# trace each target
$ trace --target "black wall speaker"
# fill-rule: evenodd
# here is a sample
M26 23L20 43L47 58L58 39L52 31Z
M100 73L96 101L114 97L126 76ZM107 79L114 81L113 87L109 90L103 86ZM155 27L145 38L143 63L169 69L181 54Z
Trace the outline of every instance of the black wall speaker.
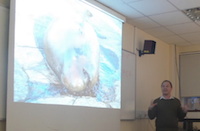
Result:
M144 41L144 45L143 52L141 53L146 54L154 54L155 52L156 42L152 40L146 40Z

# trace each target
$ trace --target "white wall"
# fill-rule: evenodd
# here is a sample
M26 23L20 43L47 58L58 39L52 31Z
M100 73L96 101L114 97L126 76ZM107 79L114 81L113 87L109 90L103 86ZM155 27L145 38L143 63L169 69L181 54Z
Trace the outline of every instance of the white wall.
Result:
M162 81L166 79L170 79L170 65L171 61L169 56L170 46L160 41L138 29L137 28L136 41L135 40L136 48L143 44L145 39L146 40L152 40L156 41L156 45L155 54L144 55L140 57L138 55L137 60L137 70L136 79L137 83L136 90L137 91L136 96L136 110L139 111L146 111L151 101L152 100L161 95L160 90L160 86Z
M123 43L126 44L134 44L132 45L125 45L122 47L129 47L129 48L133 47L133 52L137 53L136 68L136 115L137 119L133 121L121 121L121 131L154 131L154 120L149 120L147 117L147 111L148 107L150 104L151 100L156 98L160 96L161 94L160 86L162 81L166 79L167 79L171 80L174 85L173 95L177 97L177 90L176 83L177 83L175 70L175 66L174 57L175 53L174 46L168 44L163 42L148 34L137 28L132 27L128 24L127 24L129 35L134 35L133 38L136 38L131 42L130 42L132 38L125 36L128 40ZM142 50L143 48L144 40L152 40L156 41L156 45L155 54L143 55L139 58L137 49L138 49ZM146 117L146 119L140 119L144 117ZM131 31L132 29L132 33L130 33Z
M6 7L2 6L1 7L1 2L0 5L0 131L4 131L5 129L5 120L6 106L6 88L7 66L7 52L8 34L8 9Z
M7 68L7 62L8 46L8 36L7 38L8 32L8 9L4 7L0 6L0 64L0 96L0 120L5 119L5 115L6 109L5 110L6 105L6 101L5 103L6 97L6 86Z
M3 6L8 7L9 9L10 0L0 0L0 5Z
M135 53L134 48L134 43L135 37L134 39L135 33L135 29L132 25L125 23L124 22L123 28L123 32L122 30L123 34L122 43L123 43L122 47L123 49L133 53Z

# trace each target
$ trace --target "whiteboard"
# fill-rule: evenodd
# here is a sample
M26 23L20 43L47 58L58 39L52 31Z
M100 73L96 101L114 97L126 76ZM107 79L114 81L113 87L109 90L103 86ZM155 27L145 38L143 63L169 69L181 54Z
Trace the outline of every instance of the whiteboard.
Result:
M6 115L6 90L7 74L7 61L8 45L8 16L9 12L7 8L0 6L0 120L1 120L5 119Z
M134 120L135 118L135 95L136 77L135 79L136 71L136 55L130 52L123 50L122 53L122 74L121 91L121 109L120 116L121 120Z

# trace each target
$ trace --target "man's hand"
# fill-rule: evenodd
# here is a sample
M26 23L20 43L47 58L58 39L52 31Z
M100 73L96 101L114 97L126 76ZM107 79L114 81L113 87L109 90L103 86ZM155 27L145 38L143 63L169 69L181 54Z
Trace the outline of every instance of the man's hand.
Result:
M186 114L188 110L189 109L187 105L184 105L182 108L182 109Z
M149 105L149 110L150 110L156 106L157 104L158 103L153 103L153 101L152 99L150 106Z

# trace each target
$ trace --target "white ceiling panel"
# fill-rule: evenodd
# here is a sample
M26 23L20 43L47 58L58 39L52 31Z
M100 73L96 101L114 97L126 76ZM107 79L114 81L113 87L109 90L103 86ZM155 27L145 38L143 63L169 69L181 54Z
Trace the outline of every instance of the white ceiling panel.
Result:
M127 7L127 6L123 1L119 0L114 0L116 1L110 0L97 0L98 2L103 4L106 5L106 6L111 8L117 11L118 13L119 11L120 10L125 10L123 9Z
M187 33L200 32L200 26L199 26L196 24L192 22L188 23L178 24L177 25L167 26L165 27L167 28L171 31L177 34L183 34Z
M199 25L200 25L200 21L196 21L195 23Z
M165 41L165 42L170 44L179 43L189 43L187 41L176 35L170 35L172 36L168 36L160 37L161 40Z
M198 41L193 41L195 42L191 42L191 44L196 45L200 45L200 42Z
M191 43L185 42L179 42L181 43L175 42L177 43L173 43L173 45L183 46L187 46L192 44Z
M133 2L140 1L142 0L122 0L123 2L128 3Z
M130 6L131 6L143 14L147 16L152 15L164 13L172 11L176 11L177 9L175 7L165 0L141 0L143 1L139 1L131 3L130 2Z
M167 0L170 2L174 5L179 9L181 10L186 9L197 7L200 7L200 0Z
M144 17L144 15L143 15L129 6L125 5L126 6L122 6L125 8L119 10L119 14L120 13L128 17L128 18L135 19L135 18Z
M133 20L129 20L128 18L127 22L134 23L134 25L142 29L146 29L153 28L161 26L150 19L146 17L142 17L142 18L135 19Z
M170 31L163 27L158 27L156 28L144 30L146 32L153 35L154 36L159 37L163 36L167 36L176 35L174 33Z
M130 5L124 3L123 1L119 0L114 0L116 1L112 0L96 0L99 2L114 10L115 10L119 13L124 15L129 18L130 18L134 19L132 18L144 17L144 15L143 15L134 9L130 7Z
M152 16L149 16L149 17L160 24L164 26L178 24L182 23L193 22L181 12L179 11L175 11L177 12L171 12L163 14L156 15Z
M198 33L192 33L184 34L180 35L181 37L188 41L195 42L200 41L200 32L196 32Z
M153 36L170 44L181 45L199 44L200 46L200 22L195 22L193 21L184 14L181 10L183 9L187 9L195 7L200 7L200 0L96 0L110 8L120 13L126 17L129 24L131 24Z

